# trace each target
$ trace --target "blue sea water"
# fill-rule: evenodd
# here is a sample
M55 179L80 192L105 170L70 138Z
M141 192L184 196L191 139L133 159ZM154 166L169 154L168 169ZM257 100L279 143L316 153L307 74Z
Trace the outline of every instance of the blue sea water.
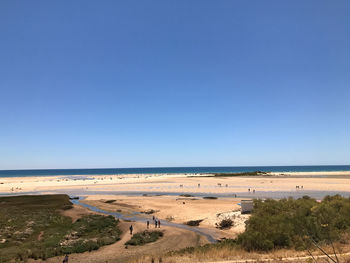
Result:
M104 175L127 174L164 174L187 173L191 174L196 173L235 173L259 171L270 172L319 172L342 171L350 171L350 165L330 165L326 166L252 166L230 167L165 167L143 168L108 168L86 169L59 169L25 170L0 170L0 177L13 177L46 176L56 176L61 175L65 176L84 175Z

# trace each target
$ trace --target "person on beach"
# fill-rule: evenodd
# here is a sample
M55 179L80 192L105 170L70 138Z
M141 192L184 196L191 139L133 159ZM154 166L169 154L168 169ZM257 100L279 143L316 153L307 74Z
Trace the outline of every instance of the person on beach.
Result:
M149 229L149 221L147 219L147 229Z
M63 263L68 263L68 255L66 254L63 260Z
M155 216L153 216L153 223L155 220Z
M129 229L130 231L130 235L132 235L133 230L133 226L131 224Z
M155 221L155 228L157 228L157 223L158 223L156 219Z
M160 228L160 220L158 220L158 228Z

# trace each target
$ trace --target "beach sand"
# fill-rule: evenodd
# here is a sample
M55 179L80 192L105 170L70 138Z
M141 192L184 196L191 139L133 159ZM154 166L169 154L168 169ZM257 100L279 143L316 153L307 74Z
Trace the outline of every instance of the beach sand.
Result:
M154 216L162 221L169 221L174 223L183 224L191 220L203 220L199 226L200 228L209 229L211 233L216 239L225 238L232 238L237 236L237 234L243 232L245 228L245 222L249 217L249 215L241 215L239 203L241 199L233 198L229 198L215 199L211 200L191 197L169 196L138 196L116 195L93 195L87 197L83 202L107 211L114 212L118 211L123 214L131 214L135 211L140 212L147 212L153 210L155 212L147 216L150 217ZM221 230L216 227L222 219L231 218L234 223L233 227L229 229ZM105 203L109 200L114 200L114 203Z
M123 193L179 193L226 194L246 194L249 189L259 192L291 192L296 191L296 186L300 186L305 191L327 191L350 192L350 171L346 172L317 172L271 173L265 176L255 176L211 177L207 175L192 175L190 176L182 174L170 175L166 174L152 175L144 174L136 175L80 176L69 177L65 176L41 177L32 177L0 178L0 194L26 193L58 193L64 193L85 195L96 194L103 194L103 192L108 192L114 194Z

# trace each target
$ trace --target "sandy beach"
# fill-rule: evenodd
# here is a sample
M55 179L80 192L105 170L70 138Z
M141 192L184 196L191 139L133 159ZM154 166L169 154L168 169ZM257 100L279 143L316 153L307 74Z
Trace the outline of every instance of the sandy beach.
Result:
M343 171L339 172L304 172L282 173L272 173L262 176L243 176L221 177L212 177L207 174L196 174L191 175L187 174L150 174L86 176L87 175L77 176L17 177L0 178L0 194L29 193L64 193L81 195L102 194L106 193L110 194L127 193L141 194L150 193L161 193L165 194L169 193L220 194L227 195L231 194L244 195L251 193L255 190L255 193L281 192L292 193L297 191L306 193L314 191L327 192L350 192L350 171Z

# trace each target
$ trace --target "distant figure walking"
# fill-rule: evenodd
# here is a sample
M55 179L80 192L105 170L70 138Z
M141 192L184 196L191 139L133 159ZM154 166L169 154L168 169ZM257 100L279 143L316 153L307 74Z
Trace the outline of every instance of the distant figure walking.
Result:
M129 229L130 231L130 235L132 235L133 230L133 226L131 224Z
M149 229L149 221L147 219L147 229Z
M155 216L153 216L153 223L155 220Z
M157 228L158 221L156 219L155 222L155 228Z
M68 263L68 255L66 254L63 260L63 263Z
M248 188L248 192L250 192L250 188Z
M160 228L160 224L161 224L159 219L158 222L158 228Z

